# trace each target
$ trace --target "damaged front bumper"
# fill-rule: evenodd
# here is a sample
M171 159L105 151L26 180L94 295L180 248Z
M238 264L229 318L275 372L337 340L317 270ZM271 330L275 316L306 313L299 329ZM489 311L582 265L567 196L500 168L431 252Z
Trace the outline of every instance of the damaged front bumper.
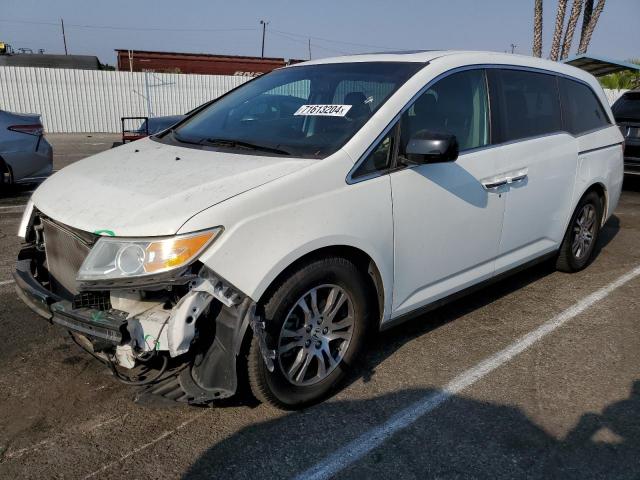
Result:
M147 392L179 401L200 404L234 395L237 389L237 363L248 328L258 334L261 346L265 344L262 324L255 313L255 302L204 267L184 288L185 293L172 306L157 300L145 301L139 292L130 289L111 291L108 308L94 308L80 304L75 299L63 298L48 289L46 281L41 283L33 248L27 247L20 252L14 275L17 294L34 312L71 332L75 338L82 337L81 346L106 361L131 369L146 355L167 356L172 360L171 367L152 384L144 386ZM263 353L268 366L273 367L272 353L264 347Z

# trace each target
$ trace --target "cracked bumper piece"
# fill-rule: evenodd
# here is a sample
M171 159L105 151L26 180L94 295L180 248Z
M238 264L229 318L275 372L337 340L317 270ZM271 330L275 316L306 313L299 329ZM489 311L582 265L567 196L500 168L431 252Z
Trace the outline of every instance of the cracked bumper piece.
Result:
M47 283L40 283L37 273L33 274L33 261L22 251L14 275L18 295L34 312L74 334L84 337L92 344L112 352L112 361L118 362L120 353L137 349L140 353L156 350L158 354L172 357L172 368L155 383L144 388L144 392L179 401L198 404L235 395L237 388L237 362L247 330L258 324L253 300L239 292L204 267L198 278L190 283L187 291L171 309L163 308L162 303L142 300L135 291L111 291L111 308L104 310L79 306L68 298L61 298L46 288Z
M126 327L126 317L105 311L86 308L73 308L71 302L63 299L49 291L31 274L30 260L18 260L13 276L16 284L16 290L19 296L27 306L44 318L69 330L94 338L107 341L114 345L120 345L128 338Z

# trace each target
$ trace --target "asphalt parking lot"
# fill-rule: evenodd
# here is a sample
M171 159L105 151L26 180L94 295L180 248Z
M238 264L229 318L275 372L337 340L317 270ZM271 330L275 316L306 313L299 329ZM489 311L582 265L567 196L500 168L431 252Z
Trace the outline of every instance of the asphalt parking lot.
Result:
M10 274L20 242L15 236L30 187L0 193L0 478L330 478L624 478L640 477L640 181L626 181L620 205L601 233L596 260L585 271L572 275L555 272L546 264L536 267L371 339L370 350L343 390L325 403L300 412L283 412L242 399L204 408L135 404L135 389L119 384L102 365L80 350L58 329L41 320L16 298ZM117 137L97 136L49 136L56 152L55 169L109 146Z

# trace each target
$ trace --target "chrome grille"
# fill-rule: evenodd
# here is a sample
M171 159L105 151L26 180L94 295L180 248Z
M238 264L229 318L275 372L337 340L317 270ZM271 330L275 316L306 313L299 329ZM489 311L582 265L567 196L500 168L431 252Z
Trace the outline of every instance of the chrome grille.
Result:
M70 298L79 293L77 288L76 281L77 272L90 250L89 244L69 228L61 226L47 219L43 219L46 260L53 292L63 297Z

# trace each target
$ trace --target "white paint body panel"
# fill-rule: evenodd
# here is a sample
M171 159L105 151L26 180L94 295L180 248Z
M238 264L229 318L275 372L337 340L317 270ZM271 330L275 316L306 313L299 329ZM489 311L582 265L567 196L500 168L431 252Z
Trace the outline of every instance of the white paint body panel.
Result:
M144 139L93 156L75 163L58 172L44 182L33 195L34 202L42 212L60 222L85 231L110 230L117 236L127 237L172 235L192 216L209 207L241 193L310 165L312 161L250 155L230 155L218 152L169 146L148 139Z
M231 154L169 146L146 140L97 155L67 168L47 180L32 197L37 208L58 221L85 230L109 229L122 236L154 236L190 232L222 225L225 231L200 257L202 263L256 301L279 274L303 255L323 247L348 246L356 248L369 255L381 274L384 290L383 323L393 318L508 269L544 251L556 248L576 203L587 188L598 182L606 189L608 217L619 199L622 179L622 151L620 145L579 155L577 154L623 141L615 126L576 138L565 134L466 153L453 165L430 165L398 171L351 185L345 181L353 166L400 111L429 81L457 67L491 64L541 68L580 79L592 86L614 122L604 94L593 76L570 66L524 56L474 52L427 52L407 55L389 54L322 59L311 63L359 61L430 61L429 65L407 81L342 148L322 161ZM527 184L494 193L479 192L478 180L526 166L530 177ZM551 155L541 156L540 147Z
M487 192L479 181L499 173L496 153L492 148L479 151L462 154L456 162L422 165L390 174L393 196L395 247L394 315L401 315L493 275L495 259L497 255L505 205L505 196L498 192Z
M524 180L507 186L505 191L506 205L498 258L495 264L497 274L558 249L565 233L568 219L572 212L571 203L578 156L578 143L574 137L566 133L540 137L511 143L496 148L500 172L519 170L527 171L527 176Z

